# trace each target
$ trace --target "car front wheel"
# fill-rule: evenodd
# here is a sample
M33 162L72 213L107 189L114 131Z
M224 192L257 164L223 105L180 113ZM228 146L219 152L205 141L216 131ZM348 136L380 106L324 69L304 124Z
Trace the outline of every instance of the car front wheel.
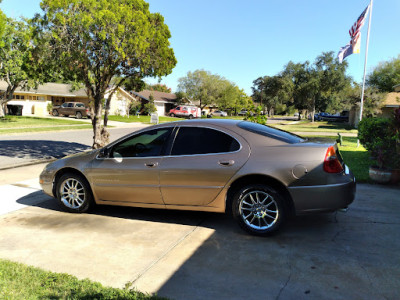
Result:
M59 114L57 110L53 110L52 113L53 116L58 116Z
M61 176L57 182L56 191L56 195L59 202L63 207L67 211L75 213L82 213L88 211L92 204L93 200L89 184L87 182L81 175L68 173Z
M175 115L176 114L172 113L171 112L170 117L175 117Z
M281 226L285 218L285 209L283 197L273 189L265 185L259 184L252 184L244 187L237 191L233 198L232 207L234 217L241 228L250 233L255 235L266 236L276 232Z

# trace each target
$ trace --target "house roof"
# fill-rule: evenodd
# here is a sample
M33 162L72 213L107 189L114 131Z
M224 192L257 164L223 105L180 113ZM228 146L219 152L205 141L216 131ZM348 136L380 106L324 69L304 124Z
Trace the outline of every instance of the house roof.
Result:
M392 93L388 93L384 102L384 106L389 107L399 107L400 105L400 92L390 92Z
M32 88L28 90L26 89L22 89L18 87L15 92L19 93L28 94L41 94L54 96L75 97L87 97L85 90L82 88L78 90L71 91L72 87L72 84L50 83L44 83L46 84L39 85L37 89ZM6 90L8 84L4 81L0 81L0 90Z
M176 95L172 93L168 93L156 91L144 90L140 92L131 92L135 95L143 99L148 101L151 94L154 98L154 101L159 102L163 102L172 103L176 102Z

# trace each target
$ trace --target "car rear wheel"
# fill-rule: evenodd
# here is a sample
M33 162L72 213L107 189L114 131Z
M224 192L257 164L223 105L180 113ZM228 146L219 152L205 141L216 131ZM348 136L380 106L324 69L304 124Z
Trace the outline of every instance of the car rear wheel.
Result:
M93 199L89 184L87 182L82 176L75 174L68 173L61 176L57 182L56 191L57 198L59 202L63 207L67 211L75 213L82 213L87 211L92 205Z
M277 231L281 226L285 218L285 207L283 197L273 189L265 185L259 184L252 184L244 187L237 191L233 198L232 207L234 217L240 226L246 231L254 235L267 236Z
M59 114L57 110L53 110L52 113L53 116L58 116Z
M77 119L81 119L82 117L82 113L81 112L77 112L76 115L76 116Z
M193 119L193 115L189 115L189 119Z

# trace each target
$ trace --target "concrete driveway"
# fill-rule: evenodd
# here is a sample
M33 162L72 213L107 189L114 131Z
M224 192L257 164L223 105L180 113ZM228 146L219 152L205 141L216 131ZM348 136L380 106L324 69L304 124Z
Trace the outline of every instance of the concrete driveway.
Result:
M358 185L357 197L348 212L295 218L276 236L269 238L262 238L250 236L240 230L230 217L218 214L99 206L89 214L76 215L63 212L54 199L42 194L35 178L0 186L0 207L7 208L0 211L0 257L57 272L65 272L81 278L89 278L107 285L117 287L131 286L139 290L177 299L395 299L399 297L400 283L400 189L396 187Z

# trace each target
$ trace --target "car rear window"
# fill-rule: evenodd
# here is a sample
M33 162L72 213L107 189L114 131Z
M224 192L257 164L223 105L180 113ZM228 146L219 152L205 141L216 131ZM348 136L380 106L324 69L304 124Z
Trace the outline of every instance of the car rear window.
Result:
M305 140L299 136L296 135L285 131L274 128L256 123L245 121L238 123L237 126L245 130L264 136L285 142L290 144L301 143L299 142L304 142Z

